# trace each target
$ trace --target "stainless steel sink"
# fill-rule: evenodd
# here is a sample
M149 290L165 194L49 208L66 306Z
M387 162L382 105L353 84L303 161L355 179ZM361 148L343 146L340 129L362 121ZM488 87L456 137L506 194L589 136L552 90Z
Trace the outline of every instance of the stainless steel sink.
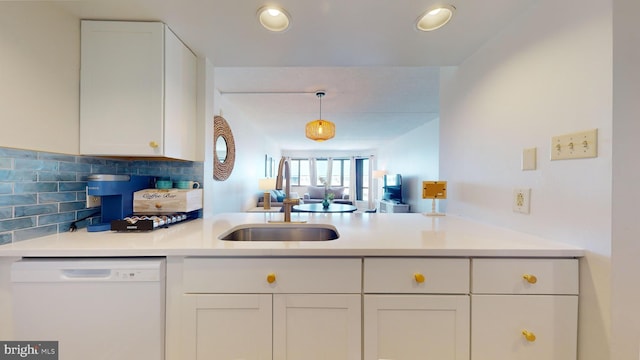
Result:
M334 226L326 224L283 223L271 224L246 224L237 226L220 235L218 239L232 241L325 241L334 240L339 238L339 234L337 230Z

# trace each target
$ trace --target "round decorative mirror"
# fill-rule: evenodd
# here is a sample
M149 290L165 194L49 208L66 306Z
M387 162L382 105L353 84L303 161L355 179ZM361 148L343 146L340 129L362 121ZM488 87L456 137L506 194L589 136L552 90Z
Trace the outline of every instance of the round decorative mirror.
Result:
M214 179L222 181L227 179L230 175L233 169L235 160L235 145L233 135L227 121L221 116L215 116L214 119L214 166Z
M225 138L222 136L218 136L216 140L215 147L215 151L219 162L223 162L226 160L227 154L227 147Z

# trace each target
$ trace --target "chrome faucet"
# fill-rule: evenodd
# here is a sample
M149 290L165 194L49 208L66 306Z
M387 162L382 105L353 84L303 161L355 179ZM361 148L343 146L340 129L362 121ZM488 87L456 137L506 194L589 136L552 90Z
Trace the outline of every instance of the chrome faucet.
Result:
M290 173L290 168L289 163L285 157L280 158L276 180L276 184L275 188L278 190L283 190L283 178L286 178L285 197L283 201L284 211L284 222L291 222L291 216L292 206L299 204L300 200L298 199L290 199L291 186Z

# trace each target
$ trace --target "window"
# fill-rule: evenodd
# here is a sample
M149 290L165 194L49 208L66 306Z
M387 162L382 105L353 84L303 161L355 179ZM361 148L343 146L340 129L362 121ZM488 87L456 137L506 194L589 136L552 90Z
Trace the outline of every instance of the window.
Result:
M350 159L334 159L332 165L332 184L339 184L339 186L344 186L348 189L349 184L350 180Z
M369 158L364 158L356 159L354 165L349 158L335 158L332 160L331 179L331 186L341 186L345 188L344 193L348 195L355 194L357 200L368 200L369 196ZM311 177L310 160L299 158L290 160L291 180L291 186L311 186ZM328 166L328 159L315 159L316 169L316 177L315 181L316 185L320 185L324 184L326 179ZM356 189L350 189L351 173L351 166L356 165Z
M292 159L290 163L291 179L291 186L307 186L311 185L310 176L310 168L308 159Z
M350 165L351 161L348 159L332 159L331 180L331 186L340 186L345 187L345 194L348 194L350 178ZM327 175L328 163L328 159L316 159L317 175L317 184L324 184Z

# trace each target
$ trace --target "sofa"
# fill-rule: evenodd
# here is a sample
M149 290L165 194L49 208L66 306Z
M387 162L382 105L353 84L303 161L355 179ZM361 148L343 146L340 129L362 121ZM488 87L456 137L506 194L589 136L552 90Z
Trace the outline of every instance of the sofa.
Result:
M325 189L325 186L309 186L306 193L303 195L303 199L304 203L321 203L324 199L326 189L327 194L333 194L334 196L333 202L337 203L353 205L352 201L349 199L349 195L344 193L345 187L332 187Z
M271 201L270 205L273 209L273 207L283 207L283 201L285 197L285 190L270 190L271 197ZM264 194L265 193L261 192L258 197L257 207L264 207ZM290 197L293 198L299 198L299 194L295 192L291 192Z

